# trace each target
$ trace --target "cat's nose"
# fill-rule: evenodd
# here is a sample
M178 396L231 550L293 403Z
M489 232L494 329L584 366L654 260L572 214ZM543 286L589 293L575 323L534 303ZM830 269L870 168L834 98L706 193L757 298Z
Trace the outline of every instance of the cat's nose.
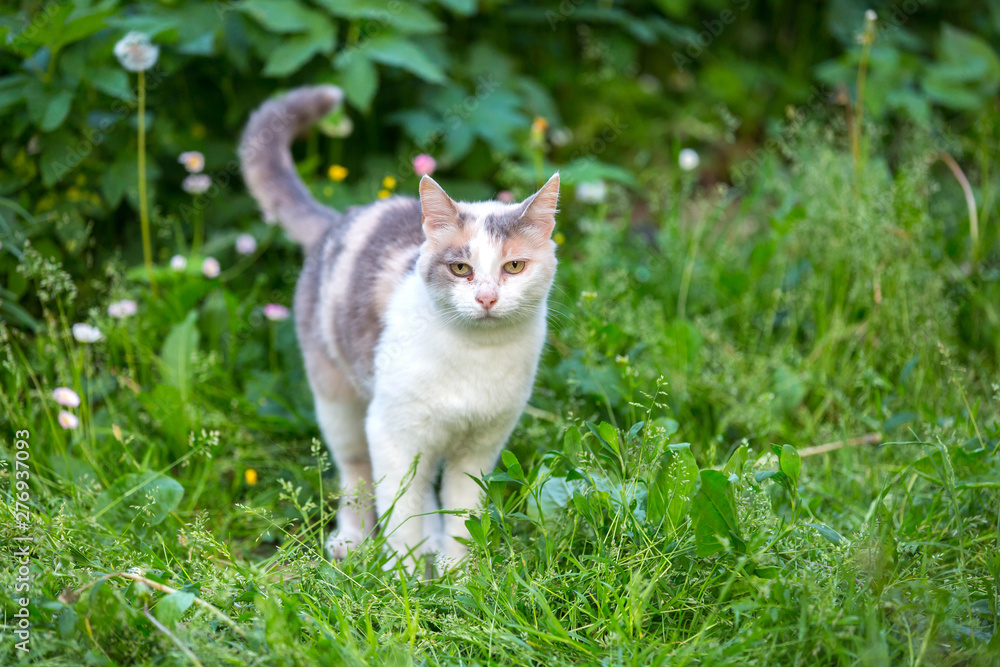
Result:
M491 309L495 304L497 302L498 296L496 289L491 286L482 286L477 290L475 298L482 307L487 310Z

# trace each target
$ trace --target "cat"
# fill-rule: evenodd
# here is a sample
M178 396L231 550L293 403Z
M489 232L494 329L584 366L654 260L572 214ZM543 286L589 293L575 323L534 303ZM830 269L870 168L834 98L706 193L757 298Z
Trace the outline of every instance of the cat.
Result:
M339 472L342 496L335 529L325 545L330 556L341 560L375 528L377 514L387 542L400 558L414 560L430 550L447 564L464 558L469 534L460 512L436 514L435 481L440 473L440 509L475 510L483 500L476 479L491 470L529 399L546 336L547 301L558 264L552 239L561 180L556 172L537 193L520 203L454 201L428 174L419 182L419 199L396 196L337 212L316 202L297 174L289 147L294 137L342 103L342 90L329 85L300 88L265 103L249 120L239 147L244 179L268 221L276 221L304 248L305 259L294 297L295 323L315 406L317 422ZM368 500L373 485L375 508Z

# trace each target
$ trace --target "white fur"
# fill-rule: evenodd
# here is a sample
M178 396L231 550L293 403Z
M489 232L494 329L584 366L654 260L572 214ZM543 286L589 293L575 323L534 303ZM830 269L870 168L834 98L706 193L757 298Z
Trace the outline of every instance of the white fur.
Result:
M462 516L445 515L443 537L427 533L420 514L433 490L433 484L439 465L443 464L441 499L444 509L475 509L480 501L480 489L466 474L478 477L493 469L498 455L530 397L546 327L544 305L531 320L516 327L475 331L457 329L436 312L423 281L411 274L390 302L384 334L377 351L374 393L365 424L376 486L376 507L381 517L391 508L416 457L421 457L412 480L396 501L389 521L384 526L390 546L403 555L426 539L441 543L446 558L459 559L466 551L453 537L469 538Z
M441 242L458 229L441 217L429 232L415 271L405 277L389 298L375 354L371 398L367 405L329 402L317 397L317 413L323 433L340 469L346 497L357 497L358 489L371 480L375 483L375 507L389 544L402 560L433 550L448 564L463 558L467 548L454 538L469 539L464 516L455 513L480 506L481 489L473 479L489 472L529 400L546 334L547 297L555 272L554 244L548 238L552 226L543 222L542 237L507 247L487 232L483 222L492 212L510 210L501 203L470 204L439 201L440 217L462 211L467 217L462 237L467 239L468 255L459 260L471 264L473 275L425 281L430 261L440 261ZM341 557L370 531L371 509L357 501L344 503L338 514L338 530L326 544L333 555ZM516 275L504 272L504 265L513 260L526 260L525 269ZM360 464L359 441L366 440L371 470ZM452 513L439 515L433 485L441 472L440 507ZM497 300L487 311L475 297L486 292ZM551 223L555 198L551 195L545 215ZM364 414L364 437L359 439L358 424Z

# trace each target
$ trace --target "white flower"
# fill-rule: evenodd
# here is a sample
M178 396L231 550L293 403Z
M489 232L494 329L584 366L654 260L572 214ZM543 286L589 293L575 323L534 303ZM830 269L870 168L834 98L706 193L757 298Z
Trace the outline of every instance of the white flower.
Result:
M235 246L238 253L244 255L249 255L254 253L257 248L257 242L254 236L245 233L239 235L236 240Z
M185 168L189 173L194 174L202 172L205 165L204 155L200 152L196 151L187 151L180 154L178 158L178 162L184 165Z
M122 319L134 315L137 311L137 303L133 300L126 299L109 304L107 311L110 317L118 319Z
M554 146L561 147L569 144L573 136L571 131L567 128L558 128L550 132L550 141Z
M78 342L85 343L93 343L102 338L102 334L98 328L84 323L77 323L72 326L72 335Z
M593 204L601 203L605 200L607 193L607 185L601 180L581 183L576 186L576 195L577 199L584 203Z
M877 14L873 9L868 9L865 13L866 20L873 23L877 21Z
M187 264L187 260L184 256L176 255L171 258L170 262L170 266L176 271L185 271Z
M59 387L52 391L52 396L60 406L75 408L79 406L81 402L79 395L71 389L66 387Z
M219 276L221 269L220 263L213 257L208 257L203 261L202 268L202 273L209 278L215 278Z
M274 303L269 303L263 307L263 313L266 318L272 321L279 321L287 319L289 317L290 313L289 309L282 305Z
M71 430L76 429L79 425L79 421L77 417L69 411L63 410L58 415L57 421L61 427L67 430Z
M696 169L700 163L700 159L699 154L694 150L689 148L685 148L680 151L678 158L678 162L681 169L685 171L690 171Z
M148 35L140 32L133 31L124 36L114 47L114 53L123 67L128 71L138 72L147 70L155 64L159 53L159 47L152 44Z
M204 174L191 174L186 177L182 183L182 189L187 193L195 195L204 193L211 187L212 181L208 175Z

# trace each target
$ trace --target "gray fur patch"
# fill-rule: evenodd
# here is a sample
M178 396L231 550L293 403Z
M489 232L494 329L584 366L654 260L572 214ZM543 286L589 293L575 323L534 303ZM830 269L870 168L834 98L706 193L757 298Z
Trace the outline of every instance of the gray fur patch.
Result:
M496 239L507 239L520 233L532 225L531 221L524 215L530 202L529 200L505 212L491 214L486 217L483 224L486 232Z
M323 324L335 327L337 342L352 366L353 374L364 383L370 379L374 370L374 351L382 330L384 313L379 309L386 305L375 298L384 280L396 285L414 268L419 248L425 239L422 226L419 201L410 198L396 197L380 203L379 217L367 242L356 256L351 267L339 267L331 279L351 281L344 304L336 304L337 322ZM397 267L385 266L391 255L398 255L401 251L412 251L412 258L407 262L404 272L400 273Z

